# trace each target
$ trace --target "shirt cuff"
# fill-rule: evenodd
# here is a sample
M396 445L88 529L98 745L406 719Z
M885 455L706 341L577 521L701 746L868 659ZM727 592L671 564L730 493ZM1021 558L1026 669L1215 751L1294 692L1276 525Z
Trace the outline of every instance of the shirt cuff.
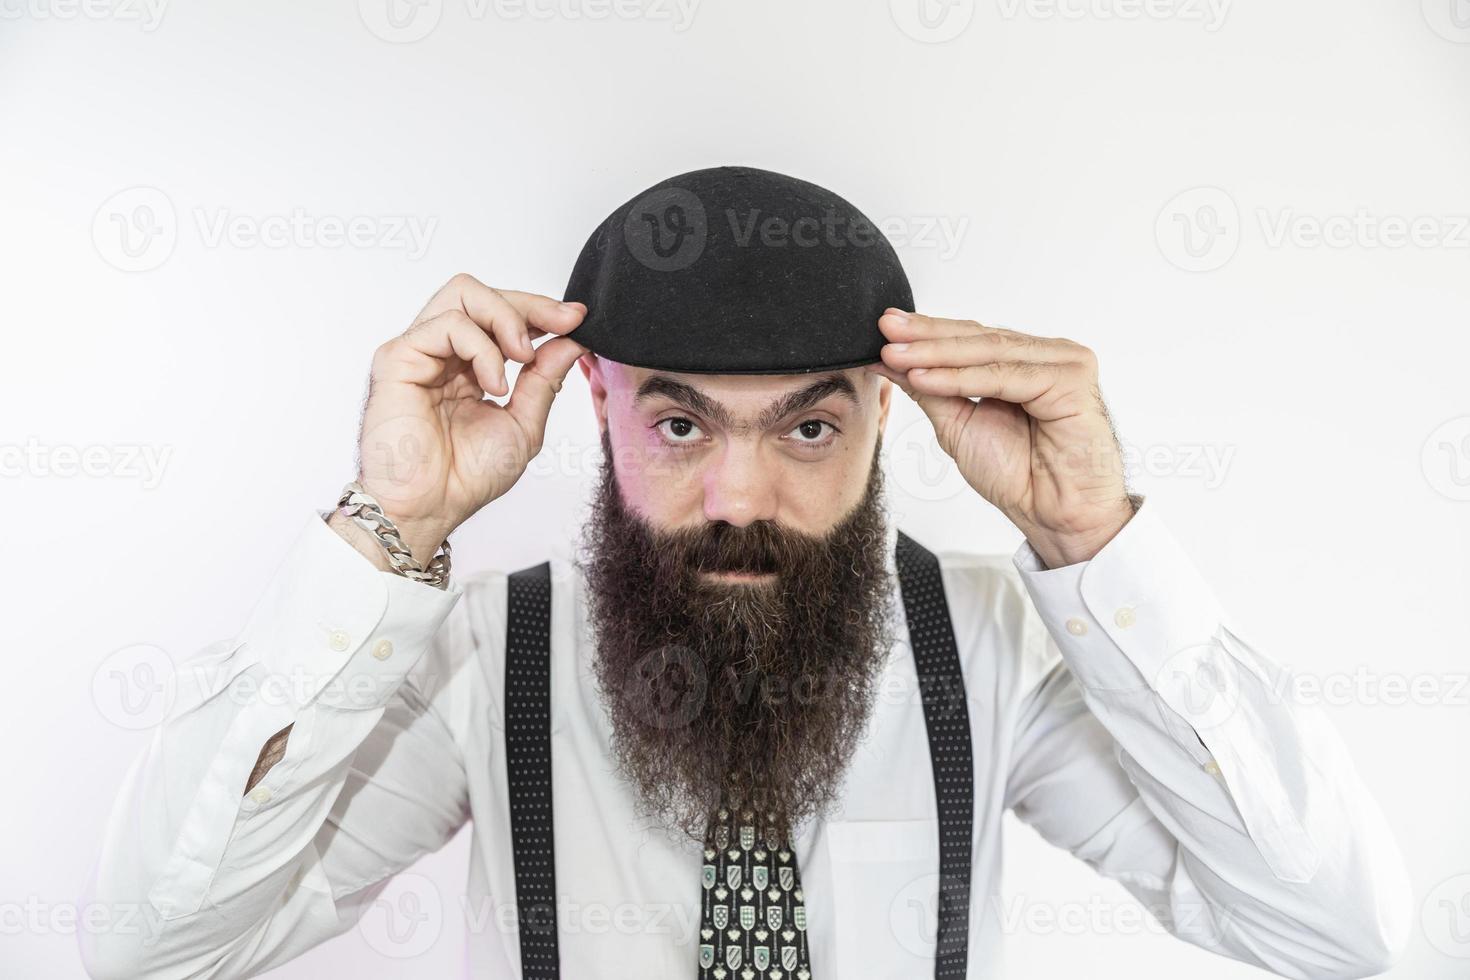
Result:
M309 517L240 634L248 664L260 663L260 696L300 709L313 702L345 710L383 707L420 658L463 591L452 579L444 590L377 568L325 522L332 511L319 511Z
M1095 691L1154 688L1172 709L1189 718L1191 685L1178 683L1177 672L1186 666L1193 672L1195 658L1209 657L1224 616L1211 590L1153 508L1144 499L1130 520L1091 560L1049 570L1028 542L1023 544L1012 558L1036 608L1079 683Z

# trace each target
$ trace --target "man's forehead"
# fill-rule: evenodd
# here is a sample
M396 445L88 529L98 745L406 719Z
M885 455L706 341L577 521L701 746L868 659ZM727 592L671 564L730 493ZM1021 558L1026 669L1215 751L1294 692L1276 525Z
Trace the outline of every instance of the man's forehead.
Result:
M875 386L876 376L861 368L792 374L717 374L678 372L639 367L603 359L605 364L618 379L616 386L627 394L634 408L673 402L718 418L771 422L791 413L833 400L836 408L860 408Z

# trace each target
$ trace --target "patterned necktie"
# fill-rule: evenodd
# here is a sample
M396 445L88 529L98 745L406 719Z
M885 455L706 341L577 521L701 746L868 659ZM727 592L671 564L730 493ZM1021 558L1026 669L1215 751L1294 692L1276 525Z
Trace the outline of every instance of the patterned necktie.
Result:
M722 807L711 821L703 851L701 939L698 980L810 980L805 908L795 852L771 825L758 838L754 811L742 810L737 821L731 810Z

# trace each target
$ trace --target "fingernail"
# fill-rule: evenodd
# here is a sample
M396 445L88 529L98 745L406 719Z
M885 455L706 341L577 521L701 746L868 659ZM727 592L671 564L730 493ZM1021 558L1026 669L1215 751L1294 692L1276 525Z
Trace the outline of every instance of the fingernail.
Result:
M562 302L559 304L563 311L570 312L585 312L585 305L578 303Z
M909 313L895 308L889 308L886 312L886 314L902 321L907 321L909 317Z
M908 374L911 376L921 375L926 373L929 370L926 368L915 368L909 370Z
M901 352L907 350L910 345L907 343L893 343L886 346L892 351Z

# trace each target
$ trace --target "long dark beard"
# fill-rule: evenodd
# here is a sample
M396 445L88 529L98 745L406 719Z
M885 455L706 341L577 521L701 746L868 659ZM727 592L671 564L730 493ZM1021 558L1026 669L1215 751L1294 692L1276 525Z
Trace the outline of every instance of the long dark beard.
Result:
M891 578L886 567L886 523L877 450L862 501L824 536L812 536L766 520L739 527L720 522L671 531L659 531L625 505L616 482L608 437L604 434L601 480L584 533L582 565L589 593L589 615L597 646L595 673L613 731L612 748L623 776L633 783L647 812L700 840L711 813L721 804L758 810L784 836L805 817L829 807L872 708L875 685L892 642ZM776 572L775 579L754 583L710 582L699 571Z

